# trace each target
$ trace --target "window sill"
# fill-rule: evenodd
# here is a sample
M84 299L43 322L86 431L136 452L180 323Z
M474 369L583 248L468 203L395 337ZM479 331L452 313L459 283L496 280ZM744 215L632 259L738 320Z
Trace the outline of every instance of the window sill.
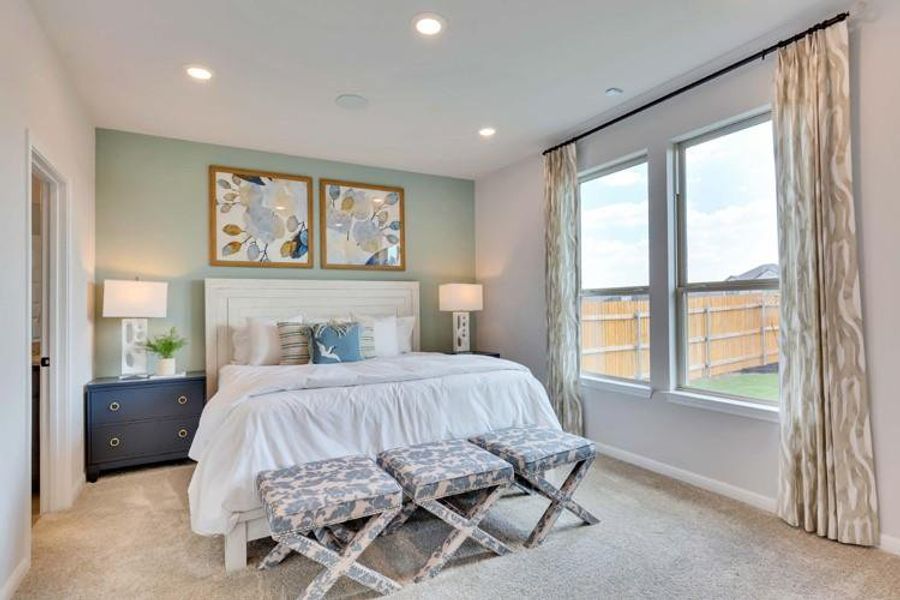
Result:
M779 422L779 409L775 406L729 398L701 394L680 390L667 392L662 394L670 403L720 412L777 423Z
M594 390L612 392L644 398L651 398L653 391L649 385L586 375L580 376L580 385L585 388Z

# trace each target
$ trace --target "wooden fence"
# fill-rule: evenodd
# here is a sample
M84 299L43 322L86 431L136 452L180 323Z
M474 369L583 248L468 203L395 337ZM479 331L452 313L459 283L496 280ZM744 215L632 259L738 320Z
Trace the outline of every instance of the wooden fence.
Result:
M778 359L779 291L755 291L751 292L720 292L691 294L688 303L688 338L690 367L689 380L705 378L777 363ZM582 372L639 380L649 380L650 358L649 354L650 334L649 302L645 295L627 298L583 297L582 302Z

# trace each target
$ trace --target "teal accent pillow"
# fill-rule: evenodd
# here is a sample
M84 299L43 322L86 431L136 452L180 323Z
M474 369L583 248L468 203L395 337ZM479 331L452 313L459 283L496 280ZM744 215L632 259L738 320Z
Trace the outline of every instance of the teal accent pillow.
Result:
M360 350L360 327L358 323L352 322L332 322L315 324L312 328L312 336L313 364L325 364L362 361Z

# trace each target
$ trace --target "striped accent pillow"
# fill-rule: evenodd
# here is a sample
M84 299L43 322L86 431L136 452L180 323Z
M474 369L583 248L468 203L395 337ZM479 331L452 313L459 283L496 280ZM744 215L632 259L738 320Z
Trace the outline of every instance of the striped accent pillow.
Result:
M392 315L386 316L374 316L362 315L358 316L354 314L352 319L360 324L361 346L360 350L364 359L395 356L399 354L397 331L398 327L398 318Z
M291 322L278 322L277 326L281 349L281 360L279 364L284 365L304 365L310 363L310 353L311 331L310 326L301 323Z
M359 347L360 353L363 359L370 359L376 357L376 352L374 326L374 321L371 319L360 319L358 323L359 325Z

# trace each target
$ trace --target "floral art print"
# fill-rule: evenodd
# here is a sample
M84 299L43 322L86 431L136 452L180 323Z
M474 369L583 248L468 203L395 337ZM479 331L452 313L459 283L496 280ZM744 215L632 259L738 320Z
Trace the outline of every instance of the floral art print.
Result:
M322 246L322 268L331 268L386 270L405 270L404 205L404 196L402 188L329 180L320 180L320 210Z
M210 201L210 261L212 265L229 266L312 267L311 235L312 205L311 193L312 180L308 177L213 166L209 169Z

